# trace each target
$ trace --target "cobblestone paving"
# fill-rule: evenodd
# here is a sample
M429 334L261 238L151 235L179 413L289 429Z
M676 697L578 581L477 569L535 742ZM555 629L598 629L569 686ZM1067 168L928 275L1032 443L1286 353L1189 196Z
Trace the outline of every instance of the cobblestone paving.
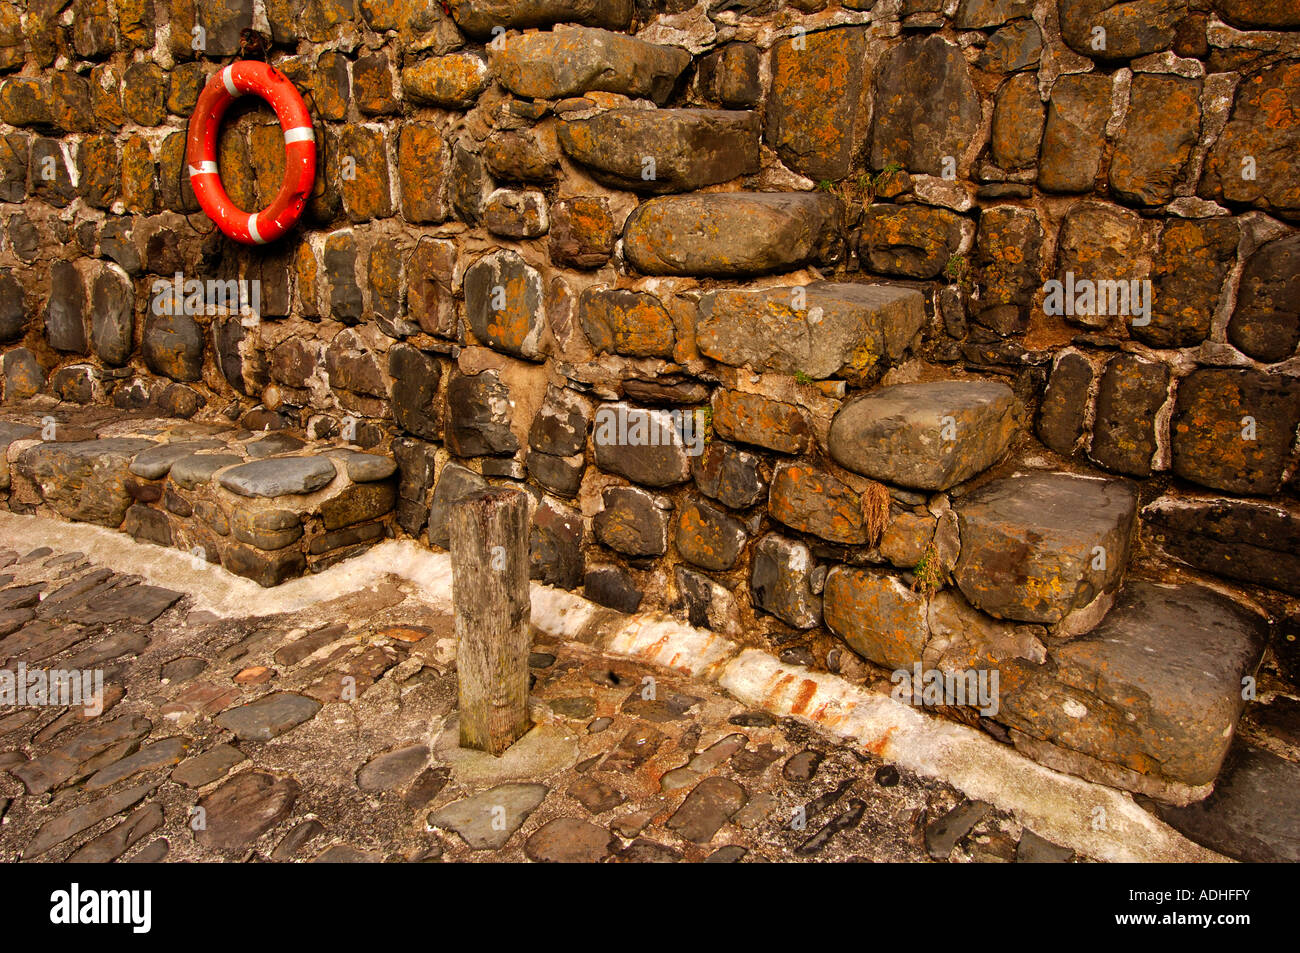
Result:
M191 608L193 600L71 554L0 552L0 666L104 671L103 714L91 718L79 707L0 707L0 859L53 861L601 861L1006 860L1068 857L996 811L819 736L801 724L746 710L711 686L537 636L532 659L535 729L500 759L457 747L452 620L423 605L405 582L394 581L291 615L223 620Z

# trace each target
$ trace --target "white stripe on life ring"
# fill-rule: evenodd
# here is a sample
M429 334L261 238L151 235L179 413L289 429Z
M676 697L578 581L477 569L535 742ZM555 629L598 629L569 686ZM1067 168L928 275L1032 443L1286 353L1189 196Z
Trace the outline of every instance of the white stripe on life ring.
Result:
M265 240L259 234L256 221L257 212L249 216L247 225L249 233L253 240L257 244L264 244Z
M191 177L202 174L218 174L218 167L216 161L203 161L197 166L188 166L188 173Z
M238 97L240 93L234 84L232 75L233 65L225 68L222 72L223 83L228 93L233 97Z
M284 140L286 145L296 142L311 141L315 141L314 131L311 126L303 126L284 130Z

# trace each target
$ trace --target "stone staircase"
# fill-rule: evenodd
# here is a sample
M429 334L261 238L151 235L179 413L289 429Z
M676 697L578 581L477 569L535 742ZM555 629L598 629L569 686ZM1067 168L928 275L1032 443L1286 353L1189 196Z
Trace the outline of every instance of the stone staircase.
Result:
M8 409L0 426L0 490L6 491L8 509L19 514L43 513L120 530L140 541L185 550L201 563L214 563L267 587L325 568L366 549L389 535L396 498L395 464L391 457L338 444L310 443L287 431L254 432L220 425L120 413L107 414L91 427L83 423L90 415L79 413L74 423L67 412L43 407Z
M991 719L1010 728L1011 741L1043 764L1181 805L1207 796L1226 755L1245 704L1244 685L1260 664L1266 642L1267 623L1261 614L1205 586L1125 578L1138 523L1136 490L1128 481L1041 470L979 476L1000 461L1014 436L1014 399L1010 389L994 382L935 381L882 388L846 404L830 426L829 451L836 462L857 473L911 490L952 491L959 552L933 556L940 566L929 582L941 590L929 597L887 572L837 566L827 576L823 601L826 625L864 657L889 669L996 670L999 676L1000 708Z

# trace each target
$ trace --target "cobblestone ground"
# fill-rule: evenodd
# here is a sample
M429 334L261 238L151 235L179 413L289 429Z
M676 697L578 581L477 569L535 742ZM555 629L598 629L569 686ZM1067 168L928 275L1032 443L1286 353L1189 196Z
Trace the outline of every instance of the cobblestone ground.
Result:
M295 614L230 619L191 609L194 600L69 553L0 551L0 651L4 668L102 669L105 680L103 715L46 706L0 707L0 859L55 861L267 860L382 861L870 861L1064 859L1068 856L982 804L818 736L802 724L747 710L711 686L537 636L532 659L535 729L499 759L457 747L453 620L421 603L409 585L397 580Z

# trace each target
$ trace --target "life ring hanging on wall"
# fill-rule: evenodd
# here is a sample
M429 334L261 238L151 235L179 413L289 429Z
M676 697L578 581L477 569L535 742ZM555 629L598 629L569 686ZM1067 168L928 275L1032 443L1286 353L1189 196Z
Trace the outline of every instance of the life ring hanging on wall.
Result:
M296 223L315 183L316 140L309 112L293 83L280 71L262 61L242 60L227 66L210 78L199 98L189 126L186 160L190 184L201 207L226 236L243 244L258 245L277 240ZM251 214L236 207L222 185L216 159L217 139L224 113L232 102L243 94L258 95L274 108L285 139L285 174L280 190L269 206Z

